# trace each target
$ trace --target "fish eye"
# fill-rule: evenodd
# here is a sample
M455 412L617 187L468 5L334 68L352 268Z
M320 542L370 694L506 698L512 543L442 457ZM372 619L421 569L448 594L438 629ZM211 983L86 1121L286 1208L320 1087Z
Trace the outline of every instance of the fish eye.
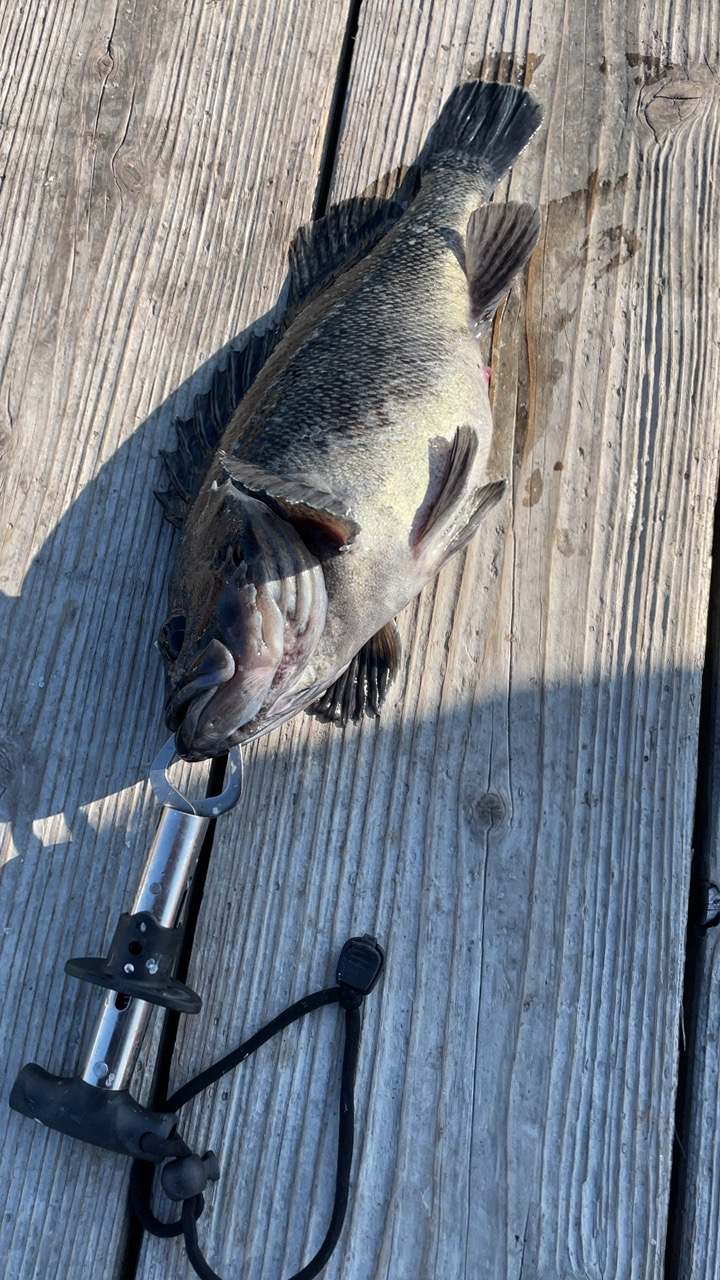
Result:
M158 646L164 658L170 662L175 661L181 652L184 640L186 628L186 620L183 614L173 614L168 617L163 624L158 635Z

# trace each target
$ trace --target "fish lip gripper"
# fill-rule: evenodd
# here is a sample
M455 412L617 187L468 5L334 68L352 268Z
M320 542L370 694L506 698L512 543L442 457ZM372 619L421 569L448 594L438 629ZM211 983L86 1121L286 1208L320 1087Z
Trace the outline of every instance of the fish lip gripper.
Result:
M75 957L66 962L65 971L71 976L104 988L107 992L101 1014L88 1043L76 1077L55 1076L34 1062L23 1065L14 1083L9 1100L12 1109L66 1135L129 1157L159 1162L175 1152L176 1114L150 1110L132 1097L128 1088L153 1005L185 1013L198 1013L203 1005L199 996L173 975L183 937L177 922L185 890L193 872L210 820L236 806L242 794L242 759L239 746L230 753L223 794L193 802L175 788L166 773L175 755L175 739L169 738L150 767L150 781L163 808L131 912L120 914L107 957Z
M210 820L236 806L242 792L242 759L239 746L229 752L223 793L192 803L171 784L166 771L175 754L175 738L168 740L150 769L150 780L164 807L131 912L120 915L107 956L74 958L65 964L67 974L105 989L104 1006L87 1046L76 1077L55 1076L35 1062L23 1065L12 1087L9 1102L13 1110L69 1137L131 1158L130 1197L133 1209L145 1229L161 1236L183 1235L190 1262L199 1274L213 1274L199 1249L195 1224L204 1207L203 1191L221 1176L217 1158L211 1149L201 1156L190 1149L178 1132L178 1109L287 1026L326 1004L337 1003L345 1015L335 1194L331 1219L321 1247L293 1280L319 1275L340 1237L348 1201L354 1141L354 1086L361 1030L360 1007L380 979L386 956L374 936L366 934L345 941L336 968L336 984L298 1000L248 1040L201 1073L155 1110L143 1106L130 1094L129 1085L153 1005L197 1014L201 998L173 974L183 935L176 922ZM181 1216L172 1224L157 1219L151 1207L153 1165L161 1167L160 1180L167 1197L182 1204Z

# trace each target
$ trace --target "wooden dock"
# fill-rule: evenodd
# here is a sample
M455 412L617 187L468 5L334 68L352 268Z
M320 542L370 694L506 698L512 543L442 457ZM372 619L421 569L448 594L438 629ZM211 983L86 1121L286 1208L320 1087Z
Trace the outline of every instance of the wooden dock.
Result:
M328 984L344 938L370 930L388 950L385 980L366 1006L357 1093L358 1131L350 1212L326 1280L714 1280L720 1272L719 1005L718 686L720 579L711 573L719 449L720 11L711 3L418 0L187 0L183 5L30 0L0 13L0 438L3 454L1 803L6 824L2 872L3 1086L0 1254L8 1280L163 1280L192 1274L177 1240L141 1239L126 1207L127 1163L38 1127L5 1107L11 1081L26 1060L73 1075L98 994L62 975L66 957L99 952L132 896L159 812L144 777L163 734L161 668L154 646L175 540L152 495L174 422L208 386L228 343L271 312L281 294L292 233L333 201L383 189L412 160L454 84L476 73L529 85L546 112L544 127L497 195L541 204L544 232L528 271L495 321L490 347L498 457L511 489L472 544L401 619L404 667L381 720L339 730L301 716L248 750L246 796L216 831L189 974L205 1005L175 1036L171 1081L179 1084L305 992ZM324 1234L332 1198L340 1043L340 1018L329 1008L286 1033L182 1114L189 1141L218 1150L222 1171L199 1227L202 1247L225 1280L285 1280L308 1259ZM138 1070L134 1092L146 1098L157 1034Z

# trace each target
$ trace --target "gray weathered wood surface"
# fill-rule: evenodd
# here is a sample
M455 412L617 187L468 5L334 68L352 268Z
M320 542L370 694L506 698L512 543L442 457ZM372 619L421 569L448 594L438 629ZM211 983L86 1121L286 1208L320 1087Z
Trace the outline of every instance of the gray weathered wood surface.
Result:
M97 952L131 898L159 812L145 785L137 785L162 738L162 671L151 641L161 618L173 540L151 491L162 475L157 449L170 443L172 418L208 380L207 359L273 305L284 277L287 243L298 222L311 217L348 7L333 0L305 6L95 4L5 6L0 17L3 205L0 281L3 308L1 413L9 450L4 463L2 650L2 758L7 824L3 866L2 1039L7 1078L0 1115L3 1151L13 1170L3 1181L2 1258L8 1277L109 1276L123 1257L127 1218L125 1161L77 1146L6 1111L7 1088L20 1065L29 1058L65 1075L74 1073L84 1029L97 1010L97 997L61 972L67 956Z
M218 828L190 977L206 999L202 1016L183 1025L174 1063L178 1083L305 991L326 983L347 934L372 929L388 948L387 976L365 1009L355 1189L341 1246L324 1274L335 1279L620 1280L662 1276L670 1185L678 1034L718 448L717 225L718 29L692 5L523 6L363 1L360 6L331 197L353 196L412 158L451 87L470 72L526 81L546 109L546 125L498 194L541 201L545 231L524 285L515 289L491 335L498 466L512 478L511 495L471 547L401 620L406 664L382 720L339 732L301 717L248 751L248 788L241 809ZM97 1005L60 974L65 956L92 950L132 891L156 813L138 779L161 734L159 665L150 649L173 542L149 496L172 416L207 379L212 353L275 302L291 232L311 213L350 5L296 3L78 10L68 4L3 16L0 43L14 76L4 76L2 297L6 306L0 408L11 447L5 470L2 754L8 809L2 1016L9 1080L28 1057L62 1073L75 1070L80 1034ZM322 1236L331 1203L339 1023L328 1009L272 1044L188 1111L188 1137L219 1149L224 1172L201 1223L201 1240L219 1273L268 1280L296 1271ZM17 1156L0 1241L14 1278L127 1273L122 1164L3 1114L5 1155ZM175 1242L147 1240L134 1273L146 1280L190 1273ZM713 1277L712 1251L697 1240L681 1279ZM704 1141L717 1150L708 1105L698 1111ZM709 1211L719 1184L699 1157Z

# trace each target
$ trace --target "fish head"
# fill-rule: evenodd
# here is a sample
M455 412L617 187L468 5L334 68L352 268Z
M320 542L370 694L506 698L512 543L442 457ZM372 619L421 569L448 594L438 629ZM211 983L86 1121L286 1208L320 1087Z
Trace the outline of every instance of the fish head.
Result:
M166 724L176 735L178 753L190 762L223 754L233 745L257 736L292 713L292 695L325 628L327 597L322 564L282 512L238 489L228 477L219 482L206 482L186 519L170 588L169 611L158 638L167 681Z

